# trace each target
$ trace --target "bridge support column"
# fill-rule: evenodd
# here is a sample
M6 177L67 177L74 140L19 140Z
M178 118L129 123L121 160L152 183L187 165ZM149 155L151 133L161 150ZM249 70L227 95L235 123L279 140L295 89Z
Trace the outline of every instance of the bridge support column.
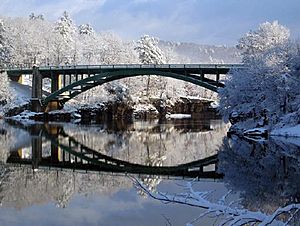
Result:
M11 80L18 83L23 84L23 75L21 74L18 76L9 78L11 79Z
M62 84L61 85L60 75L58 74L51 74L51 93L52 93L60 89Z
M220 78L220 74L219 71L216 75L216 82L217 86L218 86Z
M59 74L51 74L51 93L53 93L60 89L62 86L61 79ZM53 100L49 102L45 110L45 112L49 112L55 110L61 109L62 106L58 100Z
M205 77L204 71L203 73L202 70L200 74L201 76L201 80L204 81Z
M31 110L34 112L41 112L43 111L42 106L42 77L37 66L33 66L33 72L32 87L32 91L31 106Z

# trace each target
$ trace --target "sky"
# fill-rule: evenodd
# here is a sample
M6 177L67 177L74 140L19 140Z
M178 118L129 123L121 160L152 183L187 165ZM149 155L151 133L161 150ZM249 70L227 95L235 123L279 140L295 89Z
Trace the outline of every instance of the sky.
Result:
M284 25L290 29L293 38L300 39L300 0L21 0L0 0L0 16L23 17L28 17L29 13L43 14L47 20L56 21L65 10L69 13L76 24L90 23L98 32L103 31L113 31L128 40L136 40L142 35L147 34L158 37L162 40L181 42L191 42L202 44L226 45L231 46L236 44L239 38L250 30L255 30L259 24L268 21L278 20L280 24Z

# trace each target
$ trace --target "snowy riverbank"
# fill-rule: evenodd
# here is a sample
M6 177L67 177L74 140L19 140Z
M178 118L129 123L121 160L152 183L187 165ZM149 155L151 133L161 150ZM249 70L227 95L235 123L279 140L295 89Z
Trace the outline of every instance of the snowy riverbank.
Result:
M286 126L281 128L277 128L271 131L270 134L272 136L277 136L294 137L300 137L300 124L293 126Z
M229 133L233 134L237 134L242 136L253 137L263 137L267 138L268 136L275 137L291 137L300 138L300 124L296 125L286 126L285 127L272 129L271 130L265 127L260 127L256 128L248 129L247 130L242 128L232 127L231 128L229 131Z

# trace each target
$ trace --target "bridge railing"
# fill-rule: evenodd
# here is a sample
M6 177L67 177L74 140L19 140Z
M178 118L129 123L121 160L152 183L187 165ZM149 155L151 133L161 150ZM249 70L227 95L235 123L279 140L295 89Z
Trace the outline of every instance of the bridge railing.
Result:
M43 65L38 68L41 70L52 70L73 69L139 69L137 68L145 69L149 68L150 69L156 68L165 69L169 69L167 68L174 69L182 69L187 68L185 69L208 68L221 68L219 69L226 68L245 68L244 64L234 63L236 64L123 64L101 65L68 65L52 66L54 65L49 66L45 66ZM23 66L15 66L3 68L3 70L29 70L33 69L30 67L26 67L22 65Z

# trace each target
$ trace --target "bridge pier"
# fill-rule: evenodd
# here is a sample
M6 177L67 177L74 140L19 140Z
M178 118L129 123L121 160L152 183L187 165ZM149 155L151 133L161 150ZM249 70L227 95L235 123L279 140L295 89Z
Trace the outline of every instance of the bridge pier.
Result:
M11 77L10 79L15 82L22 84L23 84L23 76L21 73L19 76Z
M52 93L60 89L61 88L61 84L60 75L58 74L51 73L51 93Z
M33 66L33 71L32 86L32 90L31 107L31 111L36 112L41 112L43 111L42 104L42 76L39 71L39 67L35 66Z
M62 86L61 78L59 74L51 73L51 77L50 75L51 81L51 93L53 93L60 89ZM53 100L49 102L46 107L45 112L49 112L55 110L61 109L62 107L59 101L57 100Z

